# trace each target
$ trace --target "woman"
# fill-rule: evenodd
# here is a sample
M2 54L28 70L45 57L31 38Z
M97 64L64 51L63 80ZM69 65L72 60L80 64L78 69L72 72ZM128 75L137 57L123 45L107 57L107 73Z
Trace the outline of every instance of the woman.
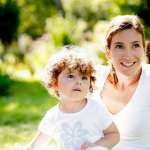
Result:
M100 74L99 77L100 95L104 104L112 116L120 132L120 142L112 150L150 150L150 96L150 65L143 63L146 55L146 48L144 34L142 26L137 16L131 15L126 15L124 16L119 16L113 19L110 26L106 39L107 45L106 55L110 62L112 67L111 68L105 67L100 68L100 72L104 74Z

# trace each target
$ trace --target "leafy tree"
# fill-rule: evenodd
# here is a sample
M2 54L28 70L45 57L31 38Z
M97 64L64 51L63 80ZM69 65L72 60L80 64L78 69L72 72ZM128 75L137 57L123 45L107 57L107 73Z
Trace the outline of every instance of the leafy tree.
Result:
M140 2L142 3L141 4L138 9L137 12L140 17L143 18L144 21L146 25L150 26L149 15L147 14L150 14L150 1L148 0L144 0Z
M19 1L21 0L17 0L18 3L21 9L21 25L19 31L21 33L26 33L33 37L34 38L36 38L42 35L45 30L45 27L46 19L49 17L56 15L58 12L56 4L54 0L22 0L22 2Z
M6 45L10 44L14 39L17 39L18 33L18 29L20 21L19 18L20 10L16 2L11 0L7 0L5 4L0 3L0 38L2 42Z
M131 14L136 14L141 18L142 18L145 24L146 25L150 26L149 18L148 14L150 14L150 1L148 0L136 0L132 1L126 0L128 1L124 0L120 1L121 0L115 0L115 1L120 8L121 12L124 14L128 14L133 13Z
M60 10L61 13L64 18L65 16L65 11L63 7L62 2L61 0L53 0L55 3L58 10Z
M86 30L91 29L89 30L93 29L94 25L100 20L107 20L111 18L111 17L119 14L120 12L119 8L113 0L86 0L86 2L82 0L69 0L68 3L65 3L65 0L63 0L64 7L66 11L66 12L67 17L68 15L72 17L72 18L81 19L87 22L88 24L88 29Z

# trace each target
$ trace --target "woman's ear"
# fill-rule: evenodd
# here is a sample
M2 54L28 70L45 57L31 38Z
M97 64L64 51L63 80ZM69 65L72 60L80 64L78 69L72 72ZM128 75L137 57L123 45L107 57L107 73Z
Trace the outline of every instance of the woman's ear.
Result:
M149 63L149 57L148 59L149 55L148 52L150 49L150 42L149 41L145 41L144 54L144 62Z
M107 59L110 60L111 60L111 53L109 49L106 49L106 50L105 54Z
M55 85L54 84L53 89L57 91L58 89L58 84L56 82Z

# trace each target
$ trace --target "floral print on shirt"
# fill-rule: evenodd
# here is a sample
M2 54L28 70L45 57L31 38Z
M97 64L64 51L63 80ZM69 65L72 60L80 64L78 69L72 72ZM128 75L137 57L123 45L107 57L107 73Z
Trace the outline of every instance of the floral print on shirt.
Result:
M87 138L89 134L88 131L89 130L84 129L81 122L76 122L72 125L73 124L63 123L62 126L62 133L60 137L63 142L64 143L61 143L63 148L61 149L64 150L80 150L81 143L82 145L85 142L87 142Z

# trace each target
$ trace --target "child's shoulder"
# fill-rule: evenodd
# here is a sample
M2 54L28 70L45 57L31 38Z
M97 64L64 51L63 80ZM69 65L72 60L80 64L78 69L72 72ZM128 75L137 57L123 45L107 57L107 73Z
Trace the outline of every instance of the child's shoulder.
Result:
M100 98L100 95L99 98L95 97L90 97L88 100L90 104L91 106L92 104L92 107L99 109L106 107L105 106Z
M58 105L54 105L56 106L50 108L50 109L47 110L46 114L47 116L51 116L55 115L59 112L58 109Z

